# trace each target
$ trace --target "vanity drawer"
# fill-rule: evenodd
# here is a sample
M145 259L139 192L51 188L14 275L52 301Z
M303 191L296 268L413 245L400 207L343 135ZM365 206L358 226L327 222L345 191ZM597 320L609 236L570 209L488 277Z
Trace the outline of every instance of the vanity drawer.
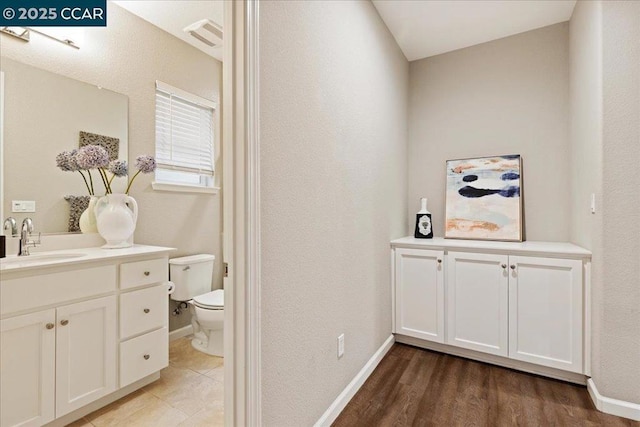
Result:
M167 325L168 311L168 301L167 286L162 284L148 288L121 294L120 297L120 339L126 339L134 335L162 327Z
M168 366L168 330L166 327L161 329L141 336L121 343L120 346L120 387L126 386Z
M136 287L168 280L168 262L166 258L155 259L121 264L120 269L120 289L126 289Z
M50 305L65 303L78 299L86 298L115 291L116 285L116 266L112 265L45 274L39 274L31 276L16 278L7 280L3 278L0 288L0 314L3 315Z

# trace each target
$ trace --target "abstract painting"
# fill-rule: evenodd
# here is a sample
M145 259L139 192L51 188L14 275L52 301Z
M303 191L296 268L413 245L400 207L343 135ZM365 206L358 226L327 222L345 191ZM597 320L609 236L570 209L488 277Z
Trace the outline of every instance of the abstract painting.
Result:
M446 188L446 215L445 238L511 241L522 241L523 232L522 228L521 155L505 155L501 156L455 160L448 160L446 164L447 171Z

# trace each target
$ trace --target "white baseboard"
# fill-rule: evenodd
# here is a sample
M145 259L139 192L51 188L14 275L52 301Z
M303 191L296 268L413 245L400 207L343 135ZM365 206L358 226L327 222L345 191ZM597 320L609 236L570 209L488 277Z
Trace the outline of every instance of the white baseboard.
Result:
M599 392L592 378L587 380L587 388L591 398L596 408L602 412L609 414L631 419L636 421L640 421L640 404L633 403L603 396Z
M383 358L391 348L396 339L391 334L385 341L353 379L338 396L316 423L315 422L314 427L321 427L330 426L335 420L372 373Z
M190 325L188 325L170 332L169 333L169 342L171 342L183 337L193 334L193 327L190 323Z

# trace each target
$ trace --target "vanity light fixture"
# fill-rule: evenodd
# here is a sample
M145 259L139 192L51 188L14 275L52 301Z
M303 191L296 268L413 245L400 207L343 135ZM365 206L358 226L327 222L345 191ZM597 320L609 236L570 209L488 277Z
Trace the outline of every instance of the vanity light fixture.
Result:
M73 30L68 27L39 27L37 30L31 27L27 28L33 32L44 36L48 38L56 41L76 49L80 49L80 47L75 40L74 42L75 36L72 40L71 34L68 32Z
M4 26L0 28L0 33L9 35L17 38L26 42L30 42L30 32L29 28L23 27Z
M222 28L212 21L208 19L203 19L185 27L183 31L189 34L200 41L211 47L222 44L223 38L223 33Z
M19 27L5 26L0 28L0 33L10 35L26 42L30 42L30 36L31 32L36 33L76 49L80 48L76 42L67 36L62 36L57 29L59 27L50 27L39 29L37 30L31 27Z

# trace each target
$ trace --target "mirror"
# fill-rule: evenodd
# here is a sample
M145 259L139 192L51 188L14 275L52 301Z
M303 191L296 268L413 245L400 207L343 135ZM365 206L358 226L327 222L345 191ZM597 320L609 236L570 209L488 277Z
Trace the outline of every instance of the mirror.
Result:
M127 160L128 144L128 97L118 93L1 57L0 68L4 75L2 137L3 163L2 178L3 190L2 221L9 216L15 218L19 225L25 217L32 217L36 231L44 233L60 233L69 231L70 204L64 196L85 196L89 194L82 177L78 172L64 172L56 166L56 155L63 151L79 148L80 132L87 133L83 135L83 140L90 144L97 140L112 147L120 160ZM35 202L35 212L15 212L14 201ZM104 187L97 172L92 171L95 196L104 195ZM114 192L123 190L126 185L125 178L115 178ZM30 203L23 203L18 209L25 207L30 210Z

